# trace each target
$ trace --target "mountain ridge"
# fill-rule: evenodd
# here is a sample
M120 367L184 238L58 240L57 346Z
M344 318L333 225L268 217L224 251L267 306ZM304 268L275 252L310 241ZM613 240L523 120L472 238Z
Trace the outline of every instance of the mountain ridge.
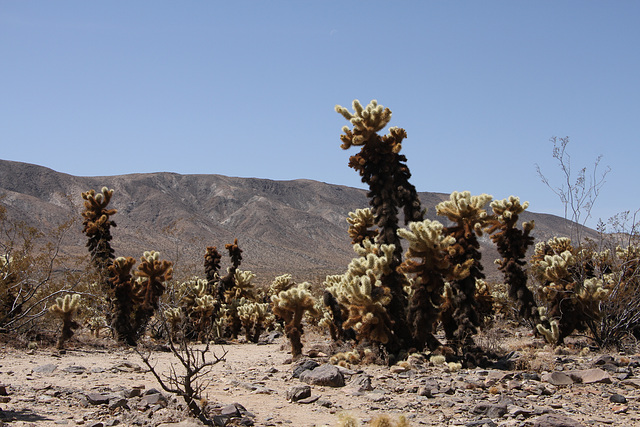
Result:
M111 206L119 211L113 218L117 226L112 232L112 244L117 256L139 256L145 250L153 249L161 252L164 257L176 263L176 270L185 275L202 275L202 257L207 246L217 246L222 255L225 269L224 245L238 239L243 253L242 269L252 271L267 281L280 274L291 273L295 280L322 280L326 274L341 274L355 254L348 238L346 218L349 212L368 206L367 190L304 179L281 181L267 179L230 177L216 174L180 174L173 172L138 173L122 175L85 177L71 175L33 164L0 160L0 196L10 218L22 221L41 230L47 230L72 218L79 221L70 231L63 248L66 253L85 254L85 240L81 232L82 192L106 186L115 190ZM525 212L521 220L536 220L536 236L537 240L547 239L554 235L567 235L572 223L554 215ZM449 198L449 194L420 192L419 196L431 219L436 219L434 205ZM492 244L485 235L481 240L485 257L483 262L490 278L496 275L492 260L498 256Z

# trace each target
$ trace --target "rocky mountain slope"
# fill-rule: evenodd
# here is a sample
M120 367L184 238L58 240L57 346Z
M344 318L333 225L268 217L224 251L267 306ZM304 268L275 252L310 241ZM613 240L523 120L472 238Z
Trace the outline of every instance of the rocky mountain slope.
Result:
M106 186L115 189L112 205L118 210L112 244L118 256L139 256L145 250L158 250L168 259L176 262L176 273L203 275L201 264L205 246L216 246L224 254L224 245L238 239L244 258L241 268L258 274L258 280L270 281L277 274L292 273L295 280L321 280L327 274L342 273L354 255L347 232L346 218L350 211L369 206L365 190L307 180L279 181L249 178L237 178L218 175L183 175L172 173L155 173L97 177L76 177L36 165L0 160L0 203L7 208L8 216L46 232L71 219L77 220L65 239L64 250L70 253L85 254L85 239L81 232L82 192ZM553 215L527 213L522 220L536 220L536 238L543 239L568 233L570 225L568 221ZM448 198L448 194L423 192L420 197L431 218L435 218L435 205ZM497 255L486 237L483 241L487 271L491 276L496 274L491 262ZM226 268L228 259L223 258L222 268Z

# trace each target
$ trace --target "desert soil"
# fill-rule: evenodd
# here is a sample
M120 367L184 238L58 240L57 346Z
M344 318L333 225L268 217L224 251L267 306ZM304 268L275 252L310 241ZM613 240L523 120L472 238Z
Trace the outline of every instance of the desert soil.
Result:
M617 353L590 353L566 350L558 351L539 345L537 350L514 352L509 369L460 369L430 362L426 357L413 356L401 366L357 365L342 370L346 386L337 387L311 385L311 398L298 402L287 399L292 387L307 385L292 375L297 363L291 362L286 339L281 337L269 344L232 343L212 346L210 355L224 356L224 360L212 367L204 397L212 414L220 414L232 404L239 403L247 412L228 419L230 425L287 426L335 426L347 415L363 423L384 414L396 421L403 414L411 425L458 426L555 426L563 425L628 426L640 425L640 378L634 374L640 367L640 355L621 355ZM102 348L75 342L62 354L53 348L17 349L7 345L0 349L0 396L0 423L13 426L70 425L100 426L121 425L199 425L185 412L183 401L163 391L166 401L146 402L134 390L144 393L161 387L134 350L118 347ZM155 351L150 357L157 371L166 375L177 360L170 352ZM327 348L327 342L305 342L305 351ZM328 361L321 351L313 360L322 365ZM96 395L108 396L109 402L94 402Z

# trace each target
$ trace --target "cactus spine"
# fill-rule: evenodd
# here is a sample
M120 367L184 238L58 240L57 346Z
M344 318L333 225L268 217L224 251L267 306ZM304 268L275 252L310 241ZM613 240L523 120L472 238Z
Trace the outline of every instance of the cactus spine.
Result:
M74 335L74 329L78 328L79 324L73 320L73 316L78 310L80 302L80 294L74 294L72 295L66 295L63 297L57 297L55 306L54 304L49 308L50 312L61 318L63 323L61 333L57 342L57 349L64 349L64 343Z

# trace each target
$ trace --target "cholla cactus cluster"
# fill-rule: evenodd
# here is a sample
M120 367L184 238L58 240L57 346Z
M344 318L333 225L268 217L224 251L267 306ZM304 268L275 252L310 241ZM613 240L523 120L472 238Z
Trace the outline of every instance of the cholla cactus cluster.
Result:
M481 235L489 220L486 210L486 204L491 201L492 196L485 194L473 197L467 190L465 192L452 192L449 200L442 202L436 206L436 213L446 217L454 224L444 229L445 234L454 238L456 242L449 248L447 258L451 264L465 266L469 272L463 277L457 278L451 281L451 309L443 312L441 318L447 339L455 343L458 348L473 346L472 336L476 334L481 322L475 297L476 291L476 280L484 279L483 268L480 262L481 256L477 237Z
M57 343L57 349L64 349L64 343L73 336L74 332L80 325L72 319L80 305L80 300L81 298L79 294L68 295L56 298L56 304L49 308L50 312L59 317L62 321L62 330Z
M427 347L433 351L442 344L434 336L440 313L445 280L460 279L469 274L470 262L456 265L452 265L448 256L455 242L455 237L443 235L443 225L437 221L425 220L421 222L414 222L409 224L409 229L398 229L399 236L409 242L409 246L405 256L405 260L399 268L400 272L415 276L411 286L412 293L408 309L408 318L417 348Z
M599 252L587 249L578 250L574 248L569 238L555 238L537 244L535 252L531 259L533 277L538 281L540 297L545 305L541 311L544 314L536 328L552 344L561 344L567 336L574 332L593 328L602 316L601 304L606 301L615 285L615 280L608 272L610 268L610 255L608 251Z

